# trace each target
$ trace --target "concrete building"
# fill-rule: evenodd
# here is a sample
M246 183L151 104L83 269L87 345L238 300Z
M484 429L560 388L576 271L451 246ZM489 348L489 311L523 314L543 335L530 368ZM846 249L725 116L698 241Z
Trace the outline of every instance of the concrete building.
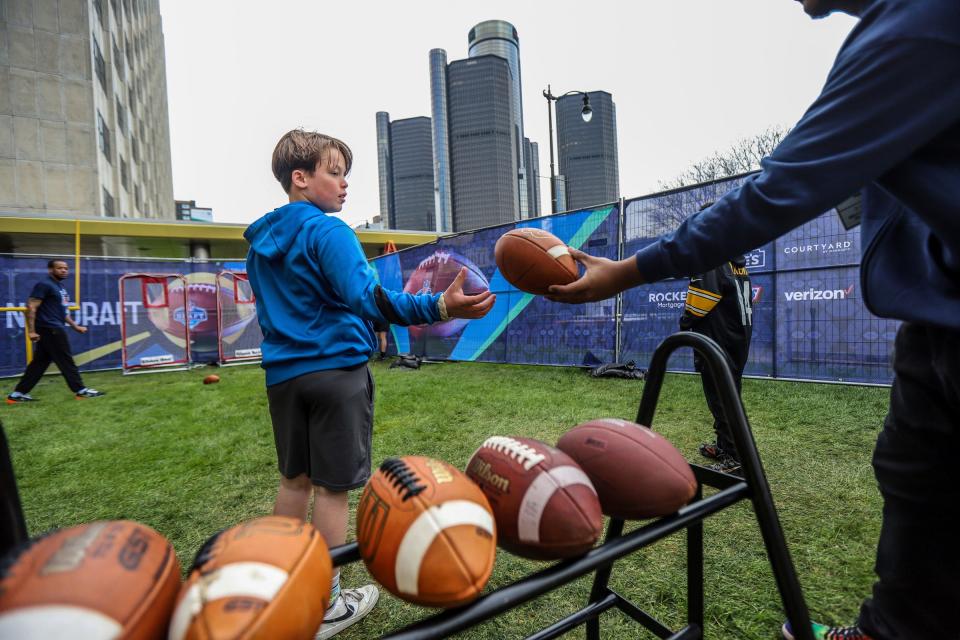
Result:
M0 211L11 213L94 216L175 220L170 151L164 49L158 0L5 0L0 3Z
M376 112L377 157L378 161L378 179L380 206L380 216L387 228L391 228L393 200L392 185L392 166L390 148L390 127L389 112Z
M500 56L488 55L450 62L447 68L449 132L454 231L463 231L516 220L519 209L519 194L517 190L518 160L511 104L511 76L508 62Z
M558 157L559 161L558 198L558 211L579 209L616 201L620 196L619 185L616 110L610 93L603 91L588 92L593 115L590 122L585 122L581 116L583 105L582 95L574 94L559 98L556 103Z

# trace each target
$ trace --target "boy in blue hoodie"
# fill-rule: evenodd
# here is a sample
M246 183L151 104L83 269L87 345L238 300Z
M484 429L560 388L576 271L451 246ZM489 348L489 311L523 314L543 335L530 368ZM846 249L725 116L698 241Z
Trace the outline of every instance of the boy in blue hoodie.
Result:
M346 541L349 490L362 487L370 476L374 384L366 364L375 345L372 323L427 324L453 318L483 318L496 300L489 290L470 297L462 292L465 268L442 294L411 294L389 291L380 287L353 230L331 214L342 210L353 156L347 145L333 137L297 129L282 136L273 153L272 171L289 197L289 203L256 220L243 234L250 244L246 265L263 334L262 356L281 478L273 514L306 518L312 494L313 510L311 521L332 548ZM329 608L317 638L326 639L364 617L374 607L379 593L373 585L340 591L339 572L334 575Z
M761 163L763 171L628 260L612 261L570 250L587 269L582 279L553 289L551 299L572 304L604 299L642 283L701 272L721 264L728 256L754 249L826 211L859 190L863 194L861 281L864 302L875 315L905 320L896 337L890 408L874 451L873 465L884 503L873 596L862 604L857 625L845 627L814 626L814 638L856 640L960 638L957 613L960 608L960 492L955 476L956 454L960 446L960 0L798 0L813 18L841 11L861 18L842 46L820 95L777 149ZM795 638L789 623L782 630L787 639Z

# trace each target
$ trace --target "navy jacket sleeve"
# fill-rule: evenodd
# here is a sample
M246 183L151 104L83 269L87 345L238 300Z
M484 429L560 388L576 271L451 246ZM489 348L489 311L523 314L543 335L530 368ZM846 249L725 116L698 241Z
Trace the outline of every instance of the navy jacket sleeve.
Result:
M437 302L440 294L412 294L385 290L378 284L376 276L366 259L355 233L347 225L340 223L330 228L317 238L314 244L320 272L324 274L336 294L353 313L370 321L382 322L386 321L403 326L432 323L440 320Z
M637 268L646 282L707 271L736 255L752 250L826 211L883 174L957 120L960 107L960 56L956 46L936 39L912 38L877 42L853 51L841 51L820 96L770 157L761 162L763 171L720 199L714 206L684 221L677 230L636 253Z

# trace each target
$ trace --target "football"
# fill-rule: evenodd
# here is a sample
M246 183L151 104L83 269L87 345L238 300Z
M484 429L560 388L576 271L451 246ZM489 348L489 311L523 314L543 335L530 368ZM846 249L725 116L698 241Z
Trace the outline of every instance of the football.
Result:
M591 548L602 533L603 517L596 491L584 471L565 453L540 441L529 438L493 436L484 441L467 464L466 474L484 491L494 512L499 545L514 554L528 558L549 560L581 555Z
M0 564L0 637L22 640L71 637L98 640L112 638L137 639L164 637L180 583L180 567L171 544L153 529L133 521L99 521L52 532L34 539L10 552Z
M463 267L467 267L467 275L463 285L463 292L468 295L475 295L481 293L489 288L489 283L479 268L469 259L454 252L444 249L439 249L425 259L422 260L406 281L403 291L407 293L442 293L448 288ZM417 325L409 327L410 335L414 341L424 336L449 337L461 331L469 321L455 318L429 325Z
M203 378L203 384L206 385L215 384L220 381L220 377L215 374L210 374Z
M577 263L570 254L567 245L554 235L542 229L530 228L516 228L506 233L498 239L494 251L497 267L506 280L519 290L537 295L547 295L550 285L566 285L576 280L579 276Z
M169 640L211 640L231 638L312 638L322 623L331 590L332 562L323 538L311 524L290 517L268 516L245 522L212 537L199 550L187 580L181 589L170 625Z
M416 456L387 460L374 472L363 491L357 510L357 538L360 554L372 576L394 595L409 602L432 607L451 607L463 604L477 597L490 577L496 552L496 535L493 515L482 491L458 469L442 461Z
M593 482L604 514L621 519L639 519L663 516L673 513L692 499L697 489L697 482L687 462L676 448L661 435L646 427L625 420L607 418L589 421L573 428L561 437L557 446L577 461Z

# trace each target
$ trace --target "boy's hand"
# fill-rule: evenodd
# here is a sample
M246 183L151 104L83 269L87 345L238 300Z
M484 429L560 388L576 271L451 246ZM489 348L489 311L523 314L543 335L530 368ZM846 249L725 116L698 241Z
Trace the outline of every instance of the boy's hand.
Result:
M487 314L495 303L496 296L487 290L475 295L468 295L463 292L462 287L467 274L467 270L464 266L443 294L447 317L452 318L459 318L472 319L481 318Z
M634 257L618 261L591 256L570 246L569 250L572 257L585 267L586 271L579 279L567 285L554 285L549 288L550 295L545 296L548 300L565 303L583 303L607 299L622 291L643 283L643 279L637 269Z

